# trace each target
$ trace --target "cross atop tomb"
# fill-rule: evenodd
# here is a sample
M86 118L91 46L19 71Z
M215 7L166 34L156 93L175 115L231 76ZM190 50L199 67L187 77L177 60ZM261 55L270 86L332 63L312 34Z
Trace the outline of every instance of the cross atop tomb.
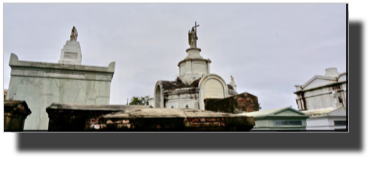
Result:
M199 27L201 25L197 25L196 22L195 20L195 25L194 28L196 33L196 27Z

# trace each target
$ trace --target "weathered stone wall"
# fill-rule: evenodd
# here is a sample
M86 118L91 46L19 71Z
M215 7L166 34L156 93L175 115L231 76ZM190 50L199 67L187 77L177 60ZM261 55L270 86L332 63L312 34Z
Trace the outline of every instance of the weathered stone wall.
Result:
M245 131L252 129L255 124L254 117L240 116L232 114L211 112L212 111L205 111L194 109L170 109L162 108L160 109L146 108L140 109L127 109L122 112L105 115L100 117L92 122L92 126L86 126L87 130L112 131L218 131L232 131L236 130Z
M195 87L193 88L188 88L176 89L171 91L167 91L164 93L165 101L165 108L186 108L187 105L189 107L187 108L198 109L199 109L198 99L199 93L199 89Z
M97 122L99 117L103 116L107 114L119 112L126 110L124 109L143 108L148 108L151 106L141 105L95 105L73 104L68 104L54 103L45 109L48 114L49 118L49 131L83 131L92 128L92 123Z
M68 104L62 104L54 103L46 109L50 117L49 131L168 131L172 130L176 131L193 130L207 131L210 130L242 130L249 131L255 124L253 117L241 116L232 114L211 112L212 111L203 111L195 109L179 109L151 108L150 106L134 105L90 105Z
M301 91L296 93L297 97L296 101L299 110L311 110L324 108L333 107L334 105L335 100L331 93L336 90L339 95L338 97L340 102L346 107L346 84L345 82L343 83L337 83L319 88L317 88L305 91Z
M5 100L4 103L4 131L23 131L25 120L25 119L31 112L28 106L25 101L14 100L10 101L11 100Z
M222 99L205 99L205 109L207 110L219 112L234 113L250 112L257 111L259 110L259 106L257 97L248 93L244 93L230 97Z
M109 104L110 90L110 85L114 72L115 62L111 63L108 67L98 67L77 65L73 65L49 63L19 61L16 55L12 54L9 65L11 66L11 77L8 90L7 100L24 100L27 102L32 113L26 120L24 130L48 130L48 125L49 119L45 109L54 102L59 103L95 104Z

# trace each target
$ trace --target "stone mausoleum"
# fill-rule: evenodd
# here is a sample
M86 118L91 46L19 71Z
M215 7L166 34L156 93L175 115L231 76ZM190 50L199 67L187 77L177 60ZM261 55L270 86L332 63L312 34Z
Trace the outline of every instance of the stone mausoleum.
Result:
M196 29L199 25L196 24L188 33L188 40L190 47L186 50L187 56L178 63L179 71L179 77L174 81L157 81L154 90L154 104L151 105L157 108L188 108L205 110L205 106L204 99L223 99L237 94L236 89L236 83L235 85L232 75L231 77L231 81L228 85L223 78L216 74L211 73L210 68L211 60L203 57L200 55L201 49L197 47L197 42L198 38Z
M296 100L299 110L309 116L311 117L305 121L307 121L307 125L306 129L311 130L346 130L347 126L346 117L347 117L346 110L347 106L346 99L347 90L346 86L347 82L347 77L345 72L339 73L336 68L329 68L325 70L325 75L316 75L309 80L303 85L295 85L296 89L297 90L293 93L297 96Z
M87 66L81 65L82 55L79 42L77 41L78 33L74 26L70 36L70 40L66 42L61 52L60 60L56 63L33 62L27 61L20 61L16 55L12 53L9 64L11 68L11 76L6 100L25 100L32 113L25 121L24 130L48 130L49 120L46 109L50 104L55 103L90 104L109 104L111 81L113 77L115 69L115 62L110 63L107 67L103 67Z

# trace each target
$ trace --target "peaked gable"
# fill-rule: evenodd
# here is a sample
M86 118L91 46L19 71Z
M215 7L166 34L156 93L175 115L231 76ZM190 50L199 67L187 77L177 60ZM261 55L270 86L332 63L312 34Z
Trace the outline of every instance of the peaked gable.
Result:
M298 111L294 110L290 108L287 108L287 109L274 113L273 112L273 116L304 116L306 115Z
M333 77L319 76L315 76L302 86L302 89L305 90L315 88L317 87L324 86L338 82L337 81L337 79Z

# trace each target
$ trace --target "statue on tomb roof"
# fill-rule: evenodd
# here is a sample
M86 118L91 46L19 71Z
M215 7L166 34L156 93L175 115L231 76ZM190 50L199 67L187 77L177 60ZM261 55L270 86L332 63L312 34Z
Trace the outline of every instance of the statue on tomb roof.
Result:
M188 41L191 49L192 48L197 48L196 43L198 39L196 31L196 27L198 27L200 26L196 24L196 23L195 21L195 25L196 26L192 27L192 30L188 32Z
M194 28L193 26L191 32L189 31L188 35L188 39L190 47L191 48L196 48L196 40L198 39L195 30L194 32Z
M70 41L77 41L78 33L74 25L73 28L71 32L70 39Z
M231 76L231 82L234 82L234 79L232 75Z

